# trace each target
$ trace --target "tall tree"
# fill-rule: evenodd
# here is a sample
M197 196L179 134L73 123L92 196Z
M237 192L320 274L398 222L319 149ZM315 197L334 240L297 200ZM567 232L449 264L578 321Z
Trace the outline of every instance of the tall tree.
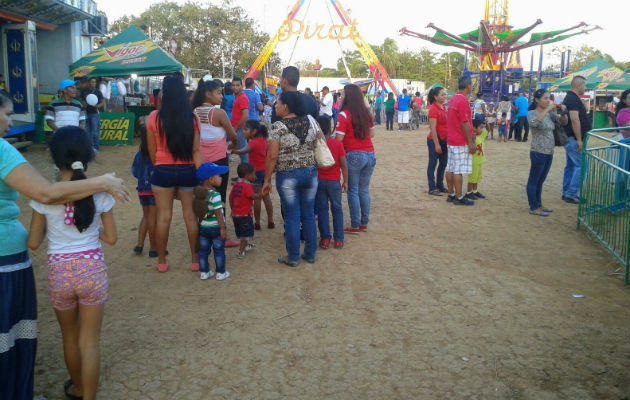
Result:
M234 5L229 1L225 1L219 5L202 5L198 3L188 2L182 5L174 2L165 2L154 4L138 16L124 16L113 22L110 31L116 34L130 25L140 26L161 47L166 48L170 39L175 39L178 45L176 58L188 67L206 69L214 76L223 76L223 66L227 76L235 75L242 76L246 73L270 37L256 28L255 21L248 16L243 8ZM267 62L273 73L279 73L281 64L279 57L274 53Z

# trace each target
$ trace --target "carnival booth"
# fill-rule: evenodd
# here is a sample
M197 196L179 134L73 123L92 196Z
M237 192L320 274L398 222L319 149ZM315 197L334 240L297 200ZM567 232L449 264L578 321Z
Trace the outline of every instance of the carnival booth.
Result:
M608 127L608 103L612 102L612 97L617 95L622 91L630 88L630 74L624 72L620 69L613 66L601 58L594 60L564 77L552 83L549 87L549 91L566 91L570 90L571 80L578 75L583 76L586 80L586 90L592 93L589 97L589 106L592 111L593 125L595 129Z
M108 41L98 49L93 51L69 66L70 75L76 78L104 77L106 84L101 86L101 90L109 105L108 110L113 110L118 112L101 112L100 143L106 145L119 144L132 145L133 139L134 127L139 118L146 117L155 107L155 102L151 95L152 83L151 77L182 71L183 66L172 56L158 46L144 34L141 30L134 26L130 26L119 34Z

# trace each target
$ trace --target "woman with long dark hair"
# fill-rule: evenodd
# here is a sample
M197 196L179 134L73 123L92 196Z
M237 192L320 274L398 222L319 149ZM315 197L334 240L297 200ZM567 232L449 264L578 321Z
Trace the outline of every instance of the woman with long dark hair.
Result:
M429 188L429 194L439 196L448 191L444 186L444 176L446 165L448 160L447 143L447 118L445 106L447 98L446 90L442 87L436 86L429 91L428 98L429 108L428 113L430 130L427 139L427 146L429 154L427 173ZM434 173L437 165L437 177Z
M530 214L538 216L548 216L552 209L543 206L541 198L543 184L551 167L555 143L553 131L559 118L565 126L567 122L566 109L565 105L557 106L550 99L549 93L544 89L538 89L534 94L534 101L529 107L528 116L527 116L532 135L532 139L530 155L531 165L529 176L526 188L527 195L530 208ZM555 112L559 106L562 111L563 116L561 117Z
M343 141L346 153L348 172L348 189L347 196L350 213L351 226L343 230L348 233L357 233L367 231L371 202L369 187L371 178L376 162L372 140L374 133L374 123L373 118L365 104L363 93L357 85L349 84L344 87L344 93L336 131L336 139Z
M283 119L274 123L269 131L265 174L262 192L265 197L271 190L271 176L276 171L276 185L284 214L286 249L288 254L279 257L278 262L297 268L300 260L300 224L305 242L304 251L301 258L314 264L317 245L317 232L314 213L314 205L318 184L318 172L313 153L317 135L323 136L315 120L302 109L301 93L291 91L283 91L278 98L276 105L276 116Z
M174 77L166 77L163 82L162 91L162 105L160 110L153 111L149 116L147 123L147 140L150 156L154 166L154 170L151 181L157 209L156 237L158 256L158 272L167 272L166 249L172 214L173 201L176 189L182 206L191 253L191 271L199 271L197 248L198 226L192 205L193 198L192 189L198 184L195 173L198 166L202 164L202 157L199 138L200 124L198 117L193 113L186 89L182 81Z

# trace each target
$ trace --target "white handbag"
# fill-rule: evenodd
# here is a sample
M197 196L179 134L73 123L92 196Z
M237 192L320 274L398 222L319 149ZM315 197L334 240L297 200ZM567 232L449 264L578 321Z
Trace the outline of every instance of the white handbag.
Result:
M309 120L312 128L316 131L317 136L316 137L314 148L314 156L316 163L319 168L331 167L331 166L335 165L335 161L327 145L326 140L316 120L312 116L308 115Z

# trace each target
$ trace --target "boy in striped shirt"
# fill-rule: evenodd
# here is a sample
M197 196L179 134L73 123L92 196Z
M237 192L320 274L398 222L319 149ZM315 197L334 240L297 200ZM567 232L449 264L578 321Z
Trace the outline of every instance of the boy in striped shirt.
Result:
M197 195L199 188L196 190L194 203L194 208L197 215L200 219L199 236L199 267L201 280L206 280L215 275L210 269L208 259L210 253L213 249L216 268L216 280L222 281L231 275L225 268L226 261L225 252L226 227L221 198L220 194L214 189L221 186L221 175L227 173L229 166L220 166L213 163L204 163L196 171L197 178L200 183L202 196L201 203Z

